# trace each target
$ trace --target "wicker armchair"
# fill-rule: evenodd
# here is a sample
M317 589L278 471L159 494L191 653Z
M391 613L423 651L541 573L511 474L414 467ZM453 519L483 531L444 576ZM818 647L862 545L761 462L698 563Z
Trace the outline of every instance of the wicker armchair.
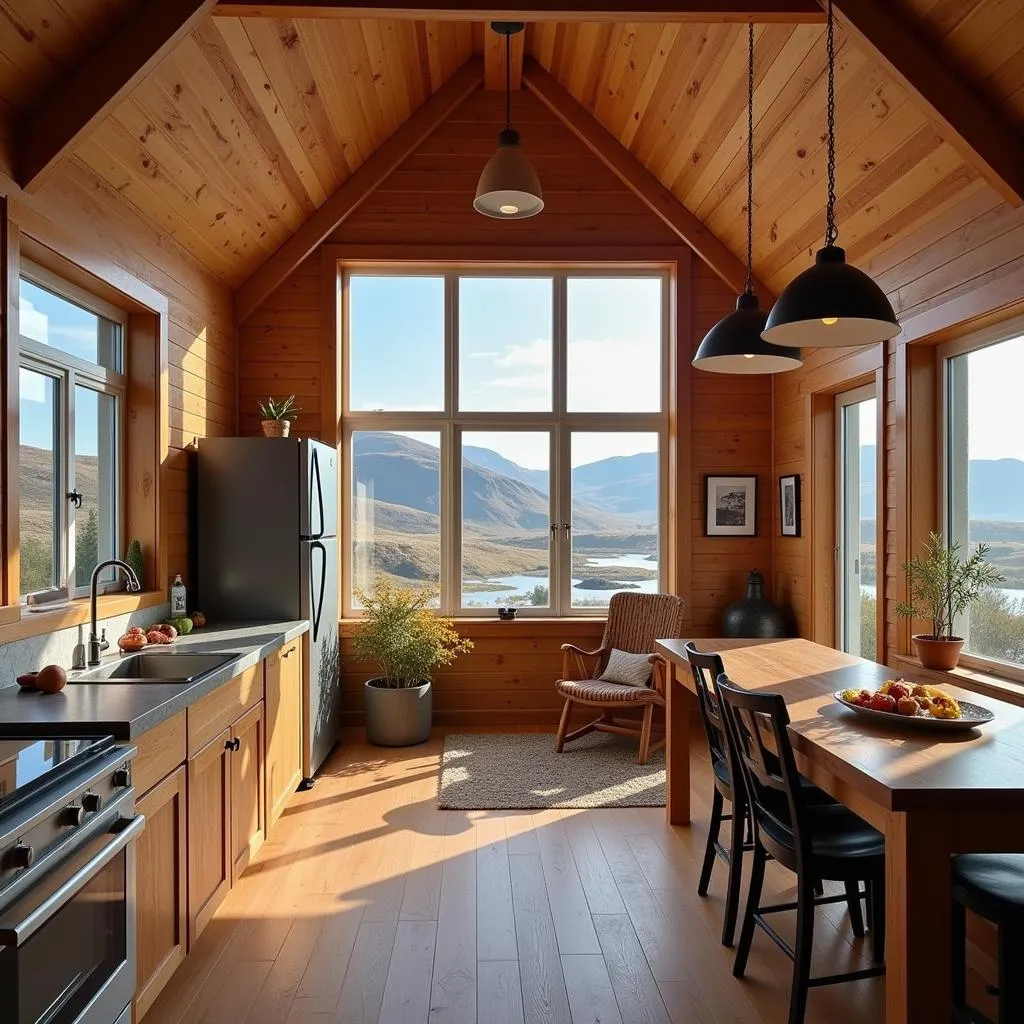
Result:
M681 638L684 605L682 599L671 595L618 592L610 598L607 622L601 645L597 650L587 652L571 644L563 644L563 674L556 684L556 691L566 698L556 738L556 752L562 752L564 744L596 730L639 737L638 764L646 764L650 754L665 744L664 733L652 742L654 709L665 707L666 665L663 658L653 652L655 639ZM632 686L600 681L612 648L636 654L649 653L652 670L652 684L648 686ZM566 730L575 704L601 709L601 714L591 722L567 734ZM642 709L643 713L640 723L618 720L615 715L625 709Z

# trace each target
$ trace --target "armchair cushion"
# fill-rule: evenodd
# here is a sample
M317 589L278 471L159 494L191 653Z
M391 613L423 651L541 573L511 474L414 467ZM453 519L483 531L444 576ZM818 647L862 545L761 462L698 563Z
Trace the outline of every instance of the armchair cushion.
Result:
M652 667L650 661L650 656L646 654L635 654L613 648L610 652L607 664L600 680L606 682L631 686L649 686L651 682Z
M557 682L556 691L563 696L573 700L597 703L608 703L643 704L649 702L659 704L663 703L657 693L650 686L633 686L607 682L597 679L575 681L565 680Z

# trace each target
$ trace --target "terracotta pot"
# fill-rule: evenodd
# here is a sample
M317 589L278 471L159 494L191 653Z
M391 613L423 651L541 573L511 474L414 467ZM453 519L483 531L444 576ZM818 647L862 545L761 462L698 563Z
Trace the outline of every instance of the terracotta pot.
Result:
M923 667L931 670L948 671L954 669L958 663L960 653L964 643L963 638L937 639L927 635L914 635L912 639Z
M261 421L264 436L269 438L274 437L288 437L290 432L291 421L287 420L275 420L274 419Z

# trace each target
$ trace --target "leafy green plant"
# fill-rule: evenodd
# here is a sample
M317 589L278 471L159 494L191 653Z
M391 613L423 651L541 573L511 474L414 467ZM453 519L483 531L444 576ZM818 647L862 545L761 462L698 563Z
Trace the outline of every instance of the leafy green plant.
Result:
M144 570L145 566L144 557L140 540L136 538L131 541L126 552L124 560L134 571L140 583L144 585Z
M961 545L956 541L946 546L940 533L932 532L926 544L927 556L914 558L903 564L907 577L910 600L896 605L896 612L903 617L931 619L932 625L930 639L941 640L960 639L954 637L953 632L957 618L990 586L1004 581L1004 577L985 560L989 547L982 543L965 561L960 558Z
M396 688L417 686L429 678L432 670L452 663L459 654L469 653L473 643L460 637L451 620L434 614L426 607L437 593L428 589L416 591L396 586L382 576L375 581L372 595L356 590L356 597L365 609L365 621L353 640L354 653L359 660L374 662L380 667L380 676L388 687Z
M258 407L263 420L295 421L300 410L294 406L295 400L295 394L278 400L271 396L265 401L258 401Z

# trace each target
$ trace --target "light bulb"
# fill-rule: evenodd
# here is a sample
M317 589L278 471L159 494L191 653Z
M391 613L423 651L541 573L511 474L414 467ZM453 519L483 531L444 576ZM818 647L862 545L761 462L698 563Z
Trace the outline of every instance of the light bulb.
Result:
M826 318L822 318L822 323L827 326L835 325L838 321L839 317L828 317Z
M499 212L505 215L513 215L519 213L519 207L513 205L507 204L499 206Z
M743 357L746 359L750 360L755 358L754 354L749 353L745 353Z

